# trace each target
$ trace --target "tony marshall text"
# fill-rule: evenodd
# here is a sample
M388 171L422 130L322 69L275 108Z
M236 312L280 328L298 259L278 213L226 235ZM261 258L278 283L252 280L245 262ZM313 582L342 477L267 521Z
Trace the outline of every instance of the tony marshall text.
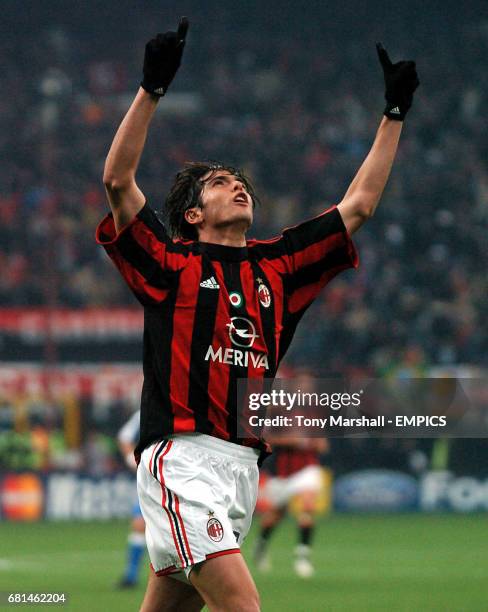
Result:
M249 419L249 423L251 427L275 427L279 428L286 427L306 427L319 428L323 429L327 426L332 427L372 427L374 428L383 427L387 424L399 427L420 427L422 426L445 427L448 419L444 416L423 416L417 415L413 416L397 415L393 418L387 418L383 415L371 418L365 416L357 417L344 417L339 415L321 418L312 418L302 415L266 417L259 417L253 414Z
M249 419L249 424L253 427L305 427L324 428L328 425L330 427L385 427L385 417L381 415L375 418L369 418L365 416L354 418L347 418L340 415L320 418L312 418L301 415L285 416L281 415L273 417L259 417L253 414Z

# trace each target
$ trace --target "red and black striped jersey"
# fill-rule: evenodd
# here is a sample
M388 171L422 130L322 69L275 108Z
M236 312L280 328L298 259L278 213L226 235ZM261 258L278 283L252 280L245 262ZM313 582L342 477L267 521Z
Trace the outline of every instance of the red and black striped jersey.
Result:
M282 235L269 240L248 240L245 247L233 247L194 241L172 241L155 213L146 203L136 217L117 234L111 214L106 216L97 228L96 241L104 247L144 309L143 364L144 381L141 402L141 432L136 454L154 441L174 433L200 432L236 443L263 448L264 443L253 434L244 439L238 435L237 380L242 379L273 379L301 318L320 290L340 271L357 266L357 255L337 208L333 207L316 217L283 231Z
M273 445L273 460L271 465L266 468L274 475L284 478L291 476L306 467L313 465L320 465L320 455L317 451L304 448L294 448L277 445Z

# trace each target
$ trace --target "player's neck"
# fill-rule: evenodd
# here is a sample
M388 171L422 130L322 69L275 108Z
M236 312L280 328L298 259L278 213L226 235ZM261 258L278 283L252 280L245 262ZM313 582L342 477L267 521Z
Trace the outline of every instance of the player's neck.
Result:
M199 233L199 242L210 243L234 247L245 247L246 245L245 233L239 228L228 226L230 227L218 228L204 228Z

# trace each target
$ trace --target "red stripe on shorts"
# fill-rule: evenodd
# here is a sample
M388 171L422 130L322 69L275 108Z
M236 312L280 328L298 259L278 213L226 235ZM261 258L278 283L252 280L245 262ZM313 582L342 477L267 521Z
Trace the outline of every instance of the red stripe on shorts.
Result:
M179 511L179 499L175 492L174 494L175 502L175 511L179 521L185 544L187 552L189 557L190 563L193 566L194 562L189 545L184 525L183 520Z
M149 470L152 475L153 473L153 459L156 449L159 445L159 443L155 443L151 457L149 463Z
M172 445L172 441L170 441L165 449L161 455L159 459L159 467L160 483L162 491L162 506L166 512L170 525L172 534L176 549L182 565L182 567L185 567L185 563L182 556L176 535L172 517L166 503L167 499L166 492L166 487L164 483L163 468L163 459L170 449Z
M217 557L230 554L240 553L242 551L238 548L234 548L236 549L229 549L212 553L206 555L206 560L208 560Z

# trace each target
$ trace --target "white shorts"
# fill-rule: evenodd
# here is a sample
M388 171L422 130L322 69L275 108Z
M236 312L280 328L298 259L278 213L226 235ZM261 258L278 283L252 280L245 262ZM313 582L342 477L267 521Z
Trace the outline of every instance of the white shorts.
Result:
M171 575L176 578L187 578L194 565L213 557L240 552L240 546L249 531L257 497L258 483L257 450L221 440L204 434L178 434L150 446L143 451L137 473L137 482L140 505L146 524L146 542L153 571L158 575Z
M318 465L310 465L287 477L273 477L268 480L264 486L263 494L263 498L269 501L275 507L279 508L285 506L293 496L308 491L319 493L323 487L322 474L322 468Z

